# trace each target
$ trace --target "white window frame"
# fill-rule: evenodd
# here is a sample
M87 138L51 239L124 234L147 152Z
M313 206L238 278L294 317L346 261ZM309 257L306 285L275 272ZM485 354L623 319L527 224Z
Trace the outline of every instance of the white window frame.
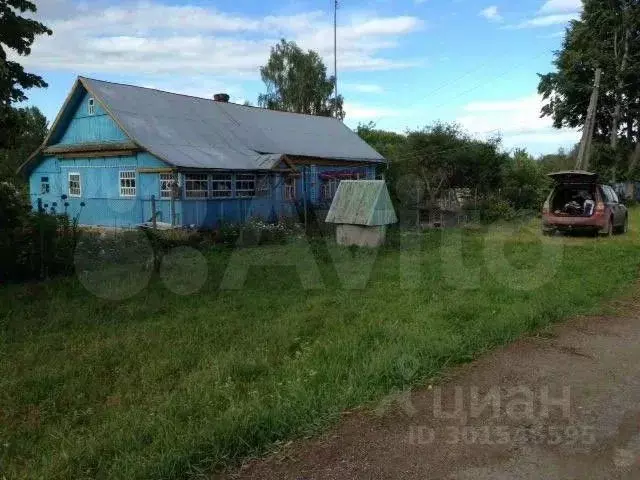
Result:
M40 194L42 195L49 194L50 192L50 183L49 176L41 176L40 181Z
M136 197L137 175L135 170L119 170L119 181L120 197Z
M256 183L256 196L269 196L271 189L271 176L268 174L262 174L257 176Z
M331 179L323 180L321 184L321 199L324 201L328 201L333 200L339 186L341 179L332 178Z
M68 193L69 197L81 197L82 192L81 179L81 174L78 172L68 172ZM78 183L77 193L73 193L72 190L71 181L72 183L71 177L73 176L77 176L77 185Z
M236 174L235 178L236 196L240 198L251 198L256 196L256 174Z
M193 173L189 174L184 174L184 192L185 198L198 199L204 199L209 198L209 175L205 174L197 173ZM199 184L198 186L202 187L202 182L206 183L205 189L200 188L196 189L192 188L195 184Z
M232 174L222 173L215 173L211 175L211 198L233 198L233 178Z
M173 198L173 186L177 181L174 173L159 173L160 198Z
M290 175L285 177L283 186L284 200L288 201L292 201L296 200L297 186L297 179L294 175ZM287 182L289 181L293 182L290 184Z
M88 110L88 115L95 115L95 101L94 97L89 97L88 101L87 112Z

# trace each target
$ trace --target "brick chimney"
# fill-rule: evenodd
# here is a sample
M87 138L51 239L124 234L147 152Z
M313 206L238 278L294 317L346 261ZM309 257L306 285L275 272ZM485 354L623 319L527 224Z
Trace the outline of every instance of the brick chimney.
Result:
M215 93L213 97L214 101L221 102L229 102L230 97L228 94L224 93Z

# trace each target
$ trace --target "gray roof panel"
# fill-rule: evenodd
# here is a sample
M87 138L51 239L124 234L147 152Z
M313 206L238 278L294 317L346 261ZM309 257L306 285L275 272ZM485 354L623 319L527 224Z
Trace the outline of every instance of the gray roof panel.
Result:
M118 84L85 78L81 78L82 83L103 103L132 140L153 154L171 164L184 168L239 169L268 169L277 164L283 154L349 161L383 162L384 158L341 122L333 118L282 112L221 102L134 86Z

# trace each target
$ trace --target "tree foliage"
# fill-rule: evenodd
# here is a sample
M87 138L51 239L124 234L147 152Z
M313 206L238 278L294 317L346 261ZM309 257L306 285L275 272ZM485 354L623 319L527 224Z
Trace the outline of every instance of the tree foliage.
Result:
M508 201L510 205L514 210L536 209L541 207L544 200L548 193L550 184L542 163L536 160L523 149L517 149L505 164L502 177L501 193L503 198Z
M42 143L47 133L47 119L37 107L16 108L9 109L9 123L12 127L8 130L4 148L0 148L0 178L10 178L14 176L17 169Z
M16 54L24 56L29 55L31 51L31 46L38 35L46 34L51 35L51 30L41 23L24 16L25 12L35 13L37 9L34 3L27 0L0 0L0 148L7 148L12 135L11 131L16 118L12 108L12 104L26 100L25 90L36 87L47 87L46 83L40 76L25 71L19 63L8 59L8 51L13 50Z
M595 121L594 144L608 144L614 151L620 147L628 151L631 146L640 140L640 39L640 3L636 0L585 0L584 9L579 20L572 21L568 28L560 50L555 53L555 71L540 76L538 90L545 102L541 114L552 118L555 128L569 127L576 128L584 126L596 69L601 68L603 72L601 82ZM627 155L623 155L627 164Z
M422 129L407 132L405 141L396 145L391 156L390 177L396 181L396 188L407 192L407 199L421 197L420 202L428 209L434 208L439 197L449 188L472 188L482 193L497 189L501 181L502 170L508 156L500 151L500 142L497 138L487 141L483 141L472 138L455 124L436 123Z
M24 18L21 14L38 11L35 4L27 0L0 0L0 104L7 107L12 103L23 101L27 99L24 90L35 87L46 87L47 85L40 76L25 71L19 63L7 60L7 49L13 50L19 55L30 55L31 47L37 35L45 34L52 35L51 30L41 23L29 18Z
M405 135L396 132L383 130L376 128L375 122L359 123L356 130L356 132L360 138L361 138L387 159L391 159L394 155L397 149L405 143L407 139Z
M333 116L337 114L337 118L344 119L343 98L339 95L337 101L337 110L334 96L335 80L333 76L327 77L327 69L318 53L311 50L304 52L295 42L282 39L279 43L272 47L270 56L266 65L260 68L261 77L266 86L267 92L258 96L258 105L269 109L323 116Z
M549 190L548 169L568 157L563 151L559 152L553 160L549 158L543 162L535 159L524 150L517 150L512 154L503 151L500 137L483 140L472 137L457 125L438 122L427 127L402 134L376 129L373 123L358 125L357 132L360 136L389 160L390 164L385 176L391 187L391 194L398 207L412 210L416 207L430 211L438 210L439 199L448 196L451 189L463 189L472 194L473 202L464 207L479 210L481 219L488 221L509 217L519 210L536 211L540 208Z

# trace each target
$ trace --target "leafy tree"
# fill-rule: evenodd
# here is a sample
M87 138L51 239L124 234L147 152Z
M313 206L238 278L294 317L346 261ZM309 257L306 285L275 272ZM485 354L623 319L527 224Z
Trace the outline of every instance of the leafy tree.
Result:
M363 123L358 124L356 131L357 135L383 156L389 160L393 158L396 149L406 142L406 136L396 132L377 129L374 122L369 122L365 124Z
M310 50L305 53L295 42L283 39L272 48L267 64L260 68L261 77L267 88L267 92L258 96L258 104L269 109L323 116L333 116L337 114L337 118L344 119L343 98L339 95L336 103L333 94L335 86L335 80L334 76L328 77L326 68L317 52Z
M544 174L560 171L573 169L575 165L579 148L579 144L576 144L568 153L561 147L558 152L553 154L547 154L540 157L538 161Z
M515 210L530 209L536 210L541 207L548 192L550 183L544 172L543 165L530 156L524 149L517 149L509 160L505 165L503 176L503 184L501 190L503 196Z
M9 116L11 128L7 132L5 147L0 149L0 178L10 178L14 176L17 169L42 143L47 133L47 119L37 107L26 107L28 108L9 109Z
M41 23L20 15L26 12L37 12L35 4L27 0L0 0L0 148L5 148L11 136L10 132L14 118L11 105L27 99L24 90L35 87L47 87L46 82L38 75L26 72L20 64L14 61L9 61L7 57L8 50L13 50L19 55L29 55L36 36L43 34L51 35L51 30Z
M498 188L501 182L503 166L508 159L507 155L499 151L500 143L498 138L485 142L473 139L455 124L437 123L421 130L409 131L406 136L406 141L398 145L394 152L390 169L393 177L398 179L409 178L415 179L417 185L407 185L407 189L413 189L417 193L408 192L406 200L417 197L418 192L425 194L423 203L429 211L436 209L438 198L449 188L472 188L482 193ZM406 189L401 182L396 188Z
M555 53L554 65L557 71L541 75L538 90L546 102L542 109L542 115L552 117L556 128L584 126L596 68L602 68L603 72L596 118L595 143L608 143L613 149L617 148L620 136L624 135L628 142L636 142L640 136L640 131L637 127L640 116L640 67L637 62L640 52L640 4L635 0L585 0L583 12L580 19L572 22L567 30L561 49Z

